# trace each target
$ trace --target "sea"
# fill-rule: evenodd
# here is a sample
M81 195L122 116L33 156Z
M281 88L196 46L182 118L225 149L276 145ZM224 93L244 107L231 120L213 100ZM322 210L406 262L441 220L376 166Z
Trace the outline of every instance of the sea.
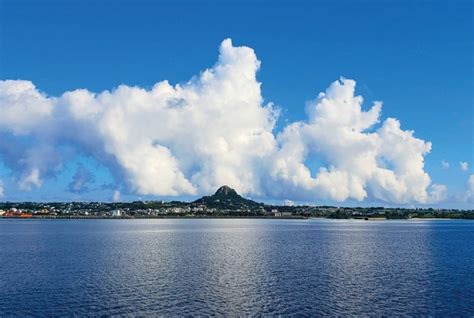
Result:
M293 220L275 219L142 219L120 220L30 220L2 219L0 223L0 316L40 317L87 316L186 316L193 315L256 316L355 316L474 316L474 221L448 220L404 220L382 221L310 219Z

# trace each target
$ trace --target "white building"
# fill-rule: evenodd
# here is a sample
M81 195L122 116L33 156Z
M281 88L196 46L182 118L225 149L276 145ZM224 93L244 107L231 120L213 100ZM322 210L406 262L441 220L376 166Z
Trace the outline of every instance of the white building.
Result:
M273 209L272 212L275 217L291 217L292 215L292 213L291 212L287 212L279 211L275 209Z

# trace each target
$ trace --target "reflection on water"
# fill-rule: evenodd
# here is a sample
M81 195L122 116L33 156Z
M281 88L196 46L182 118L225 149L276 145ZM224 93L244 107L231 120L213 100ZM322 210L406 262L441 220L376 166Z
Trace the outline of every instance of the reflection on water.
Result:
M328 237L327 262L322 268L327 272L329 289L328 297L330 297L335 311L351 314L369 313L379 316L385 314L388 308L392 308L390 314L399 315L406 313L406 308L400 304L410 305L411 313L424 314L430 313L432 309L426 302L426 293L419 290L420 287L426 290L430 290L430 282L425 273L432 268L430 251L429 228L425 231L410 231L410 237L406 237L406 229L395 226L380 226L376 223L368 222L345 221L344 227L347 231Z
M268 314L345 315L474 315L474 301L471 296L474 290L474 221L415 221L251 220L208 219L204 220L64 220L60 221L0 220L0 315L40 316L89 315L225 314L236 315Z

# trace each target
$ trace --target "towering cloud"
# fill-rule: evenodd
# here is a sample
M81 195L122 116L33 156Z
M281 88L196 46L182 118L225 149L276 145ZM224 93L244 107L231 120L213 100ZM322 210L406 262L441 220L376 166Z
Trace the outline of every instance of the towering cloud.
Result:
M320 93L317 99L307 104L308 121L289 124L278 136L280 148L271 173L272 177L282 185L279 190L282 194L287 188L296 189L307 198L314 197L321 197L338 201L353 199L360 201L370 196L385 201L404 203L413 202L428 203L442 198L446 189L440 185L433 185L430 193L426 192L431 182L428 174L424 172L424 155L430 151L431 143L413 137L413 131L401 130L399 121L390 117L378 127L382 102L375 102L367 112L362 110L363 98L355 95L355 80L342 79L331 84L325 93ZM313 177L305 161L312 156L321 158L325 164L319 166L317 172Z
M290 124L276 135L274 130L278 112L272 105L264 103L256 76L260 63L252 49L247 47L234 47L230 39L222 41L218 63L183 85L172 86L166 81L157 83L150 90L122 85L114 90L95 93L82 89L66 92L60 97L49 97L39 91L31 82L16 80L0 81L0 150L5 162L16 174L20 188L26 190L41 186L43 179L58 172L66 161L79 153L91 156L109 168L118 180L125 180L131 192L139 194L164 195L193 195L210 192L222 184L227 184L248 195L299 200L312 200L323 198L339 201L370 198L399 203L419 202L427 203L443 199L446 187L433 184L424 169L424 156L431 150L431 144L414 137L412 131L402 130L397 119L389 118L379 125L382 102L376 102L367 112L362 109L363 98L355 95L355 81L344 79L335 82L315 100L307 104L307 120ZM92 177L83 170L76 173L70 187L73 191L82 189Z

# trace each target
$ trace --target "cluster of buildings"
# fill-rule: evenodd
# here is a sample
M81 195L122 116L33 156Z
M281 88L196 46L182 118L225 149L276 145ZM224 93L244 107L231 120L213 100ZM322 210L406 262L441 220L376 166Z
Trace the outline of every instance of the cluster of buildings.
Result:
M52 216L57 214L55 213L51 213L48 211L41 210L39 211L24 211L20 209L14 208L12 208L8 210L0 210L0 217L7 218L31 218L34 216L39 216L50 215Z
M97 202L66 202L46 203L24 202L20 203L6 202L0 202L0 218L152 218L175 217L265 217L288 218L323 217L339 219L377 219L381 218L392 219L423 218L451 218L474 219L474 210L468 210L417 208L413 209L374 207L345 207L323 206L285 206L269 205L253 203L248 200L235 199L231 200L215 199L211 199L189 202L140 201L115 203Z
M205 216L209 217L230 216L251 216L274 217L290 217L296 214L294 212L282 210L276 207L267 206L251 207L246 206L227 208L222 208L210 207L204 204L186 204L178 203L174 204L166 203L156 204L156 202L128 203L96 203L51 203L47 204L37 203L17 203L0 209L0 218L131 218L136 217L140 218L167 217L180 217Z

